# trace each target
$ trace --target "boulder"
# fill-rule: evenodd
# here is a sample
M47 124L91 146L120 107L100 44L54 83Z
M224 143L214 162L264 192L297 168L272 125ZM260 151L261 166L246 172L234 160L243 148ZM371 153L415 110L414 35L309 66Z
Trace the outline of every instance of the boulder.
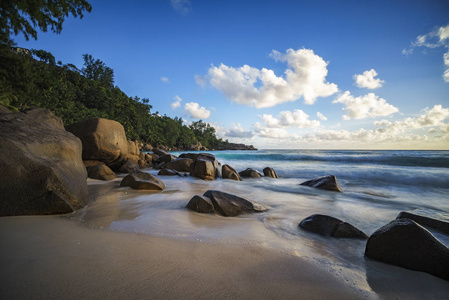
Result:
M151 144L147 143L143 144L142 143L141 150L146 151L152 151L153 148Z
M213 213L214 211L214 206L212 202L208 197L199 195L195 195L189 202L186 207L187 208L194 211L201 213Z
M105 163L100 161L92 160L84 160L83 162L86 168L91 166L104 165L105 165Z
M169 155L170 154L166 151L162 149L154 148L152 149L153 153L154 153L159 156Z
M314 214L304 219L300 222L298 226L304 230L319 234L325 236L329 236L337 238L348 238L367 239L368 237L366 234L352 225L330 216L317 214Z
M418 223L418 224L436 229L444 233L449 234L449 214L439 211L428 209L416 209L411 211L407 211L400 212L396 219L403 219L405 218L410 219Z
M333 175L331 175L327 176L321 177L306 181L299 185L303 185L316 188L325 190L341 192L342 191L338 185L336 177Z
M263 172L266 177L277 178L278 178L278 176L276 172L275 172L273 168L269 167L267 167L263 169Z
M142 151L139 155L139 159L138 163L139 167L144 168L152 167L153 165L153 163L152 156L147 153L143 153Z
M129 140L127 141L128 149L128 159L137 165L139 163L140 157L140 151L138 146L138 142Z
M236 170L230 166L226 164L222 166L222 177L225 179L230 179L238 181L240 181L242 180L240 176Z
M12 111L2 105L0 105L0 114L5 113L12 113Z
M66 129L82 140L83 150L82 154L83 160L96 160L104 162L108 166L115 168L125 163L128 157L128 144L123 126L119 123L115 121L101 118L96 118L83 121L67 126Z
M190 165L192 164L193 160L189 158L179 158L171 162L168 162L163 168L170 169L182 172L189 172L190 170Z
M159 163L164 162L162 163L167 163L175 161L178 158L170 154L166 154L168 155L160 156L159 155L158 161Z
M116 178L116 175L110 168L103 164L99 165L96 165L87 167L88 177L94 179L104 180L107 181L112 180Z
M130 174L125 176L121 182L120 186L128 186L134 189L154 190L156 191L165 190L165 185L160 179L153 175L148 173L142 172Z
M122 164L118 170L118 172L123 173L133 173L140 172L139 166L132 161L130 160L126 161L123 165Z
M190 175L204 180L213 180L221 176L220 164L219 164L214 155L205 153L203 153L196 156L196 157L190 166Z
M199 153L183 153L177 158L189 158L193 160L194 160L201 154ZM206 153L201 153L202 155L206 155Z
M253 213L258 212L262 212L268 210L263 206L258 204L237 196L216 190L209 190L202 195L210 199L214 207L214 211L224 216L237 216L241 214Z
M441 278L445 280L449 280L449 249L425 228L412 220L408 219L397 219L382 227L372 234L368 240L365 251L365 255L370 258L378 260L382 262L399 266L412 270L425 272Z
M244 178L259 178L263 176L260 172L256 170L251 168L247 168L246 170L239 172L239 175Z
M162 162L161 163L157 163L157 164L153 166L153 169L158 170L163 168L166 164L167 163Z
M47 214L59 214L68 213L83 207L88 203L87 172L82 160L82 145L80 139L65 130L61 119L57 117L48 109L36 108L17 113L0 114L0 163L2 170L0 174L0 216Z
M158 173L158 175L167 176L176 176L174 175L182 176L178 171L170 169L161 169Z

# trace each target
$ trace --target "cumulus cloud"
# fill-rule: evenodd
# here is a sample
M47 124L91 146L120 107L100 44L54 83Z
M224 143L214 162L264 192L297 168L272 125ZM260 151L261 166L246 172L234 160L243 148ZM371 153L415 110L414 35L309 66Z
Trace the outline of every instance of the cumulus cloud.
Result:
M275 139L283 139L291 137L291 135L283 128L268 128L257 122L253 124L254 133L255 132L260 137L264 138Z
M449 49L449 23L448 25L436 28L428 33L423 35L419 35L414 42L412 42L408 49L402 50L402 53L406 55L413 53L413 48L417 47L436 48L441 47ZM442 77L445 82L449 82L449 50L443 55L444 67L445 65L445 70Z
M160 77L160 80L165 83L169 83L170 81L168 77Z
M232 129L228 129L225 134L226 137L237 138L252 138L254 135L255 134L251 131L246 131L242 128L241 124L234 124L233 128Z
M366 71L365 71L361 74L356 74L352 77L355 81L356 86L360 88L375 89L381 87L385 81L378 78L374 78L379 74L373 69L370 70Z
M175 109L181 106L181 104L182 98L181 98L177 95L172 99L176 100L175 102L171 103L171 108L174 109Z
M320 120L325 121L329 120L327 118L327 117L324 116L321 112L317 112L317 116Z
M265 114L262 116L262 120L265 125L270 128L275 128L288 127L295 126L299 128L312 128L320 126L320 122L317 120L309 120L309 115L301 110L295 110L292 112L288 111L284 111L280 112L277 118L276 118L269 114Z
M380 98L373 93L357 97L352 96L348 90L335 99L332 103L341 103L346 106L341 110L349 112L348 114L343 116L343 120L356 119L361 119L369 117L387 116L399 111L397 107L387 103L385 99Z
M170 3L174 10L184 15L186 15L192 11L192 9L191 2L188 0L170 0Z
M273 70L264 68L260 69L246 65L236 68L222 64L218 67L212 66L208 72L208 77L210 84L221 92L227 97L236 103L259 108L271 107L281 103L298 100L301 96L306 104L312 104L316 101L318 97L327 97L337 92L338 88L336 84L326 82L326 77L328 72L327 67L328 63L309 49L300 49L298 50L288 49L284 55L274 49L270 55L274 60L287 63L287 68L284 73L284 76L276 76Z
M195 119L206 119L210 117L211 112L204 107L200 106L198 103L192 102L190 102L185 104L184 109L185 112L190 118Z

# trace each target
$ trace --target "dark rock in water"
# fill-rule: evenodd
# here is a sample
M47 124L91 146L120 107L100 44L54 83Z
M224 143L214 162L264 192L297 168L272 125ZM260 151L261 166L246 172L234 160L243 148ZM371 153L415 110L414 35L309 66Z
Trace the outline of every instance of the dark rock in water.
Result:
M205 154L200 154L195 158L193 162L190 166L190 175L204 180L213 180L221 176L220 165L216 159L214 155L203 153Z
M274 170L274 169L270 167L267 167L263 169L263 172L266 177L277 178L278 178L278 176Z
M170 154L166 151L161 149L155 148L151 150L154 152L152 153L154 153L160 157L163 156L168 155Z
M244 178L259 178L263 176L259 171L249 168L246 169L246 170L239 172L239 175Z
M128 157L128 144L123 126L118 122L111 120L100 118L90 119L66 126L66 130L72 133L81 139L83 146L83 150L82 154L83 160L96 160L104 162L105 164L114 169L125 163Z
M162 162L167 163L172 162L176 160L176 157L170 154L166 154L168 155L160 156L159 157L158 162Z
M165 185L160 179L153 175L148 173L140 172L136 173L130 174L123 178L122 182L121 182L120 186L128 186L134 189L156 190L156 191L165 189Z
M220 214L224 216L237 216L241 214L258 212L262 212L268 209L263 206L258 204L237 196L216 190L209 190L202 195L208 198L212 201L215 211Z
M104 180L107 181L112 180L116 178L116 175L110 168L103 164L99 165L91 166L87 167L88 177L94 179Z
M242 180L240 176L236 170L230 166L226 164L222 166L222 178L226 179L230 179L238 181L240 181Z
M171 162L168 162L163 168L175 170L181 172L190 172L190 166L193 162L193 160L189 158L179 158Z
M179 158L188 158L194 160L201 154L197 153L181 153L183 154L179 155ZM206 155L206 153L202 153L202 155Z
M167 164L163 162L159 163L158 163L152 167L155 168L153 169L157 170L161 169Z
M200 213L210 213L214 212L214 207L211 200L208 197L199 195L195 195L189 202L186 207L191 210L196 211Z
M350 238L367 239L368 237L365 233L361 231L352 225L330 216L317 214L315 214L306 218L300 222L299 227L305 230L319 234L325 236L329 236L337 238Z
M16 113L8 113L0 114L0 165L2 169L0 173L0 216L27 215L43 215L68 213L83 207L88 203L87 173L81 157L82 151L82 144L79 138L64 129L62 120L47 109L38 108Z
M416 209L411 211L406 212L404 211L399 214L396 219L402 219L406 218L414 221L423 226L431 227L447 234L449 234L449 214L439 211L428 209Z
M342 191L338 185L336 177L334 175L331 175L327 176L316 178L302 183L299 185L303 185L320 189L324 189L325 190L341 192Z
M170 169L161 169L158 173L158 175L165 176L176 176L174 175L182 176L178 171Z
M121 167L117 170L121 173L135 173L140 171L139 167L135 163L130 160L126 161L123 165L119 166Z
M365 251L365 256L387 263L403 267L412 270L425 272L441 278L445 280L449 280L449 249L427 230L423 227L412 220L408 219L397 219L382 227L372 234L367 243Z

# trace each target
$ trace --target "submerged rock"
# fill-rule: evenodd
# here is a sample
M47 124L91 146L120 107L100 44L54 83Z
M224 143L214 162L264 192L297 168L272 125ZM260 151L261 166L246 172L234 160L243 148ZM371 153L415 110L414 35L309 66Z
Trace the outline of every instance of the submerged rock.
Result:
M406 211L400 212L396 219L402 219L406 218L414 221L423 226L431 227L447 234L449 234L449 214L439 211L428 209L415 209L415 210L404 212Z
M251 168L247 168L246 170L239 172L239 175L244 178L261 178L263 176L260 172L256 170Z
M331 175L327 176L321 177L306 181L299 185L303 185L316 188L321 189L332 191L342 192L341 188L338 185L336 177L334 175Z
M449 281L449 249L426 229L412 220L408 219L397 219L382 227L372 234L367 243L365 251L365 256L387 263L403 267L409 269L428 273Z
M275 172L273 168L269 167L267 167L263 169L263 172L266 177L277 178L278 178L278 176L276 172Z
M128 186L134 189L154 190L158 191L159 190L165 190L165 185L160 179L153 175L148 173L142 172L138 173L130 174L123 178L121 182L120 186Z
M242 180L240 176L236 170L230 166L226 164L222 166L222 178L226 179L230 179L238 181L240 181Z
M368 237L366 234L352 225L336 218L330 216L318 214L314 214L306 218L299 223L299 227L305 230L325 236L329 236L337 238L350 238L367 239Z
M107 181L112 180L116 178L116 175L110 168L103 164L99 165L96 165L87 167L88 177L94 179L104 180Z

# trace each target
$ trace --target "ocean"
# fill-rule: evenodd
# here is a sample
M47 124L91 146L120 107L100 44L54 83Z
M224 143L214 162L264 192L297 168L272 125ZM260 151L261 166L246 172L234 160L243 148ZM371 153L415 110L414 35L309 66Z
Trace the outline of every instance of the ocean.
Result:
M219 151L211 152L221 164L227 164L240 171L250 167L261 171L266 167L272 167L280 178L245 179L240 182L222 179L204 181L189 176L179 177L160 176L166 185L164 192L152 193L116 187L114 194L105 187L99 198L84 209L72 214L71 218L90 227L117 231L138 233L199 242L243 244L257 244L311 260L321 267L333 273L362 290L371 291L375 285L382 281L382 274L394 274L385 280L392 281L394 276L413 279L415 272L374 262L364 257L366 241L324 237L302 230L298 226L301 220L313 214L324 214L338 218L355 226L369 235L395 218L400 212L419 208L430 209L449 213L449 151L393 151L349 150L260 150L256 151ZM188 211L185 206L195 194L202 194L211 188L234 194L269 207L267 212L236 217L225 217ZM325 191L299 185L304 181L326 175L335 175L343 193ZM449 246L449 238L438 232L431 232ZM149 169L150 173L157 174L157 170ZM431 280L440 280L426 274ZM177 156L183 152L171 152Z

